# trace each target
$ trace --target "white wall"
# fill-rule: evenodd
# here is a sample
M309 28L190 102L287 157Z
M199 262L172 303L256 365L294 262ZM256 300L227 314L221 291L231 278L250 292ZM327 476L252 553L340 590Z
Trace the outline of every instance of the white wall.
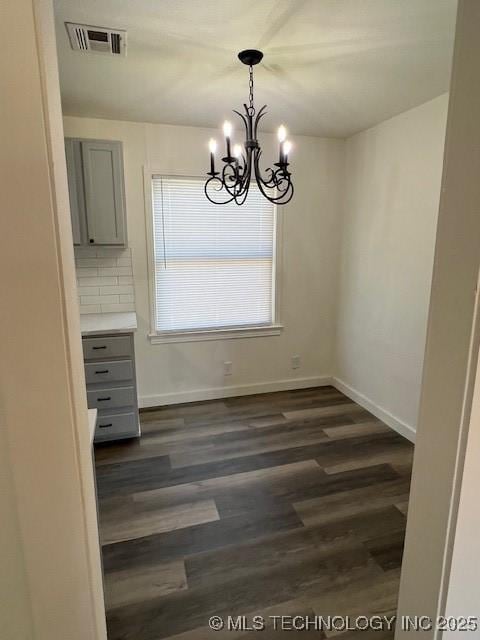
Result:
M296 138L292 159L296 193L292 202L285 207L283 273L281 294L282 304L281 320L286 328L280 336L175 344L151 345L147 337L149 330L149 310L143 181L143 166L148 165L165 174L186 173L192 175L203 175L208 166L207 141L213 135L219 137L219 132L206 129L68 117L64 117L65 135L121 140L124 145L128 230L129 243L132 248L137 312L139 325L135 341L140 402L144 406L256 391L273 390L280 387L311 386L321 383L332 372L340 216L340 202L344 141L302 137ZM262 140L266 159L275 159L278 150L271 135ZM233 376L223 377L223 363L226 359L233 362ZM301 369L291 370L291 355L301 355ZM236 388L224 391L226 385Z
M345 391L377 413L380 417L409 437L413 437L417 421L439 199L448 97L444 95L349 138L346 142L345 194L339 286L335 374Z

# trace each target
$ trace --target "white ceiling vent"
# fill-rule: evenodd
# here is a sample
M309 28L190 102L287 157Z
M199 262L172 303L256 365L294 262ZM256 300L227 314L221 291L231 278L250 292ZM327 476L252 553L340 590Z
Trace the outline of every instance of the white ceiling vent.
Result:
M126 43L127 32L123 30L92 26L65 22L72 49L87 53L92 52L113 55L126 55Z

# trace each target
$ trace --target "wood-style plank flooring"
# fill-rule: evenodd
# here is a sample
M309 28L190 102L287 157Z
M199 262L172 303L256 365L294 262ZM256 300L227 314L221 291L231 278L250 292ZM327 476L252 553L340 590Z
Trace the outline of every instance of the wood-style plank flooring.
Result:
M166 407L141 413L142 439L95 447L96 466L109 640L194 640L249 637L255 632L209 631L209 616L246 615L361 615L395 613L402 553L413 449L411 444L331 386ZM289 633L271 629L261 633L263 639ZM306 631L302 637L321 637L317 631ZM387 632L376 632L377 640L393 636ZM342 640L351 640L352 632L342 633Z

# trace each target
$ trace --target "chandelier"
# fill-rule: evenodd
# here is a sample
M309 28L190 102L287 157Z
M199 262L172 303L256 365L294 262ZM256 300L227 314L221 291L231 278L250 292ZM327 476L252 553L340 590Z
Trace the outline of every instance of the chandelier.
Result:
M251 181L253 178L264 197L274 204L286 204L291 200L294 190L289 167L288 157L291 150L291 142L286 139L287 133L283 125L278 128L279 154L277 162L262 173L260 161L262 153L257 137L258 123L265 113L266 104L256 113L253 92L253 67L263 59L263 52L256 50L243 50L238 55L239 60L249 67L249 104L244 104L244 114L234 110L241 118L245 126L246 138L243 148L240 144L231 145L232 125L227 120L223 126L226 154L221 160L222 164L220 170L216 170L215 156L218 145L214 139L209 141L210 157L210 170L204 188L206 197L214 204L227 204L233 201L238 205L242 205L247 197Z

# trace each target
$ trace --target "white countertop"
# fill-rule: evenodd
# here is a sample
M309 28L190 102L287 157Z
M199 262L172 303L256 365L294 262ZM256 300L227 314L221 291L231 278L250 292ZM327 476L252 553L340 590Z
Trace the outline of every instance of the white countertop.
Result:
M88 409L88 418L89 428L90 442L93 443L93 441L95 433L97 414L97 409Z
M137 318L135 312L113 312L115 313L80 314L80 324L82 336L129 332L137 330Z

